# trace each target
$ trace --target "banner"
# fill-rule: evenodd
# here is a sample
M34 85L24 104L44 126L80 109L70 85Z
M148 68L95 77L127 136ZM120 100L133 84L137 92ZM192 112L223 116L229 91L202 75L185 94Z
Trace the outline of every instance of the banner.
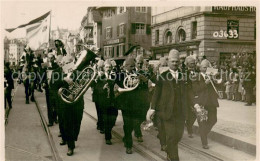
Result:
M27 26L26 33L27 33L26 36L28 42L28 46L33 50L48 48L47 47L49 41L50 29L50 13L46 18L40 21L39 22L32 25Z

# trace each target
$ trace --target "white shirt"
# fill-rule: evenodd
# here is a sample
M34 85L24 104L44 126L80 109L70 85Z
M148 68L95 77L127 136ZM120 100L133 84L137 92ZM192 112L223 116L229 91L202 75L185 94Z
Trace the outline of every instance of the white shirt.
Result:
M178 70L174 71L171 69L169 69L174 79L178 80L178 74L179 76Z

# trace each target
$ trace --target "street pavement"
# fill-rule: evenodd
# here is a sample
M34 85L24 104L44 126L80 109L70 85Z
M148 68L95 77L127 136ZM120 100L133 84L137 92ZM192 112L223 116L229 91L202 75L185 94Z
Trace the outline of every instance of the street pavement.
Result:
M35 103L31 102L30 104L25 104L25 95L23 86L19 85L16 91L13 101L13 107L10 111L8 119L8 123L5 127L5 156L7 161L30 160L43 160L45 161L52 160L52 153L48 141L47 136L42 126L39 114L35 106Z
M122 160L134 160L138 161L145 160L165 160L166 153L161 151L159 141L156 136L158 132L153 129L147 131L143 131L144 142L139 144L133 136L134 141L133 154L129 155L125 153L125 149L122 142L123 132L123 125L121 111L119 114L116 125L113 129L113 137L112 141L113 145L106 145L105 142L104 135L99 133L96 129L96 115L95 106L91 99L91 90L88 90L84 96L85 104L83 119L81 124L81 128L74 155L70 157L66 155L67 151L67 146L59 146L60 138L58 137L59 129L57 123L53 127L49 127L51 137L54 141L54 145L60 158L65 161L83 161L90 160L92 161L113 160L117 161ZM6 160L44 160L53 159L51 149L45 132L41 124L40 118L35 104L33 102L26 106L25 101L24 88L20 85L18 88L17 93L14 99L14 106L10 113L8 125L6 127ZM179 154L181 160L194 160L201 161L216 160L208 156L211 155L216 156L224 160L254 160L255 156L246 153L224 145L210 139L209 144L210 150L205 150L201 148L200 136L195 135L192 139L187 137L186 131L179 146ZM242 138L244 133L246 133L247 128L241 128L239 133L236 133L243 123L245 127L249 124L252 128L250 133L254 139L255 137L255 110L254 106L249 107L245 106L240 102L233 102L224 100L220 100L221 107L218 110L218 121L216 125L213 129L217 130L218 132L222 130L228 133L232 133L232 132ZM38 105L46 121L47 120L47 110L45 96L44 92L42 93L36 91L35 94ZM231 126L233 124L237 124L240 127ZM231 114L237 115L234 118ZM233 117L233 121L229 116ZM204 153L210 154L206 156Z

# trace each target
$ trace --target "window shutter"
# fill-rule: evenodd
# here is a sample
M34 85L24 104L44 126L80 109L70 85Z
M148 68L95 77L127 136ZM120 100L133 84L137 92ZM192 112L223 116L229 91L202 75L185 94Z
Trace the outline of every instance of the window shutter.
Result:
M135 24L136 23L132 23L131 29L131 33L134 34L136 33L136 28L134 27L136 27Z
M148 24L146 26L146 34L150 35L151 33L151 26L152 25Z
M117 36L119 36L120 30L120 26L118 24L117 29Z
M114 37L112 36L113 34L113 28L111 26L111 37L110 38Z

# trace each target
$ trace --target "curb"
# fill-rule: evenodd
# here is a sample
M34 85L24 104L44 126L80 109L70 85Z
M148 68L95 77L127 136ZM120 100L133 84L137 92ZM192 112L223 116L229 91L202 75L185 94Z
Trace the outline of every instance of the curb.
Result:
M240 140L234 137L229 136L213 130L209 133L208 138L212 139L212 140L222 144L233 148L247 153L251 155L256 155L256 145L254 145L250 143ZM199 129L200 128L196 125L193 125L193 133L199 136L200 136Z

